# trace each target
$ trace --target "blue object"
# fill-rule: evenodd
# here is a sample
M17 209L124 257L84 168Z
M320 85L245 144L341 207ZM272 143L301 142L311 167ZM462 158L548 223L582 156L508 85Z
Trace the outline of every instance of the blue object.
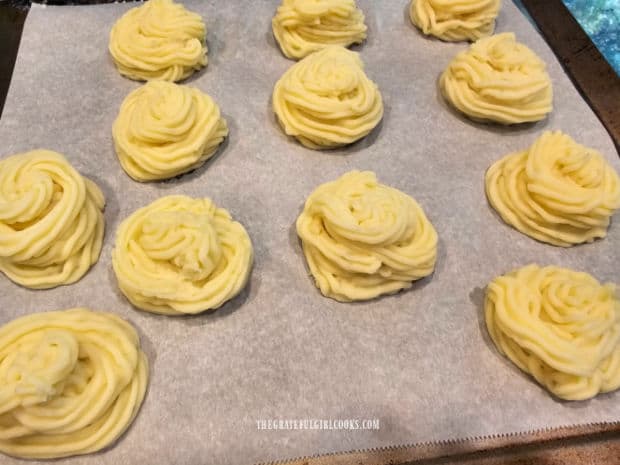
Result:
M563 0L563 2L590 38L614 69L620 76L620 0Z
M620 0L562 0L567 8L619 76L620 74ZM520 0L512 0L516 5L534 25L534 22Z

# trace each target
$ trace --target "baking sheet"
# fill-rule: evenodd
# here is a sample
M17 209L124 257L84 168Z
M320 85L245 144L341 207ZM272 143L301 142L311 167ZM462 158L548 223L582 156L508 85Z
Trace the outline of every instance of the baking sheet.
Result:
M535 242L502 223L487 205L483 187L484 171L495 160L509 152L527 147L544 129L560 129L604 153L617 169L620 164L609 136L567 78L544 41L510 1L504 1L496 32L512 31L546 61L554 86L554 111L545 122L510 129L473 123L452 112L440 99L435 81L453 56L468 45L443 43L423 37L409 22L406 1L360 1L370 32L360 51L370 77L380 86L386 112L381 126L358 144L331 152L310 151L284 135L271 112L270 97L274 83L293 62L283 58L272 36L270 21L279 1L185 1L186 6L204 16L208 27L209 66L186 82L210 94L218 102L230 128L230 137L219 154L204 167L175 181L150 184L135 183L123 172L113 150L111 127L123 98L139 85L118 75L107 52L108 33L114 21L135 4L59 7L33 6L26 21L15 72L0 125L0 157L41 147L63 152L78 170L98 183L106 194L106 235L100 260L78 284L35 292L20 288L0 275L0 324L27 313L81 306L114 311L138 327L152 370L149 392L135 423L117 444L103 453L56 462L76 464L246 464L320 453L510 432L588 422L620 420L620 392L603 395L583 403L558 402L494 350L484 328L481 306L485 284L497 275L534 261L585 270L604 281L617 280L620 273L620 226L617 215L606 240L566 250ZM308 194L318 185L352 169L374 169L381 181L407 192L420 202L439 233L439 255L435 275L414 285L411 291L365 303L341 304L321 296L308 274L293 225ZM110 260L116 227L134 210L169 193L212 197L247 228L255 247L255 265L249 285L240 296L215 313L183 319L158 316L134 310L118 291ZM258 430L256 421L274 419L368 419L379 418L380 430ZM3 456L2 464L19 463Z

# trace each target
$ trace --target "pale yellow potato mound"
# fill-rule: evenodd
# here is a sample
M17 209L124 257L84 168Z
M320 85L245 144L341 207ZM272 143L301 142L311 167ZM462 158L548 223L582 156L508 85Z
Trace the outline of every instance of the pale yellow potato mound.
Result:
M94 182L81 176L61 154L47 150L35 150L22 154L13 155L0 161L0 271L17 284L34 289L44 289L73 283L80 279L98 259L101 250L104 231L103 211L105 200L101 191Z
M614 211L620 207L620 178L613 168L599 152L576 143L571 137L559 132L544 132L526 151L507 155L492 165L486 173L485 185L488 200L504 221L523 233L540 241L563 247L567 247L605 237Z
M133 305L142 310L169 315L194 314L217 308L237 295L245 286L248 280L253 260L253 249L249 236L241 224L234 221L226 210L216 207L210 199L195 199L184 196L177 195L164 197L136 211L121 223L117 231L115 247L112 254L112 262L120 289Z
M147 80L156 79L170 81L178 81L186 78L207 64L206 27L200 15L186 10L184 6L169 0L150 0L128 11L116 22L110 32L109 49L119 72L130 79L139 80Z
M613 284L601 284L594 278L587 274L553 266L542 267L530 265L494 279L487 287L485 302L485 314L488 331L498 350L525 372L530 374L557 397L568 400L584 400L595 396L600 392L608 392L620 388L620 301L617 287Z
M363 64L358 54L339 46L331 46L320 51L313 53L289 68L275 86L273 94L273 108L283 129L287 134L296 138L306 147L314 149L327 149L350 144L366 136L377 126L383 115L383 104L381 95L376 84L364 74Z
M424 212L414 199L396 189L378 183L375 173L352 171L333 181L321 185L308 197L303 210L296 223L297 232L301 240L306 259L317 286L324 295L343 302L366 300L385 294L391 294L410 287L414 281L429 275L433 272L437 254L437 234Z
M315 51L320 50L330 45L338 45L346 47L352 44L363 42L366 37L367 28L364 22L364 14L357 6L355 0L283 0L272 20L273 33L282 51L287 58L300 59Z
M439 82L441 91L445 99L458 110L475 120L491 121L503 124L514 124L539 121L552 111L552 85L544 63L526 46L517 42L513 33L504 33L477 40L469 49L458 54L442 74Z
M412 23L422 30L424 34L434 36L445 41L474 41L492 34L495 26L495 21L499 12L501 4L501 0L412 0L410 4L410 16Z
M17 457L32 459L49 459L96 452L110 445L130 426L138 412L144 398L148 381L148 365L136 332L130 324L113 314L93 311L83 308L33 314L16 319L0 328L0 447L0 452Z
M117 118L113 126L113 136L117 155L122 166L129 176L138 181L150 181L170 178L192 170L200 166L214 154L220 144L228 134L227 122L221 117L219 108L209 96L198 89L162 81L151 81L130 93L122 104Z

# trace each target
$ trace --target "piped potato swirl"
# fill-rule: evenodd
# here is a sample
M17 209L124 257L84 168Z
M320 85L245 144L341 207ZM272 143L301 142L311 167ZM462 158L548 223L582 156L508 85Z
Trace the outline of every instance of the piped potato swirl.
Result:
M194 314L218 308L239 293L245 286L248 280L253 260L253 249L249 236L241 224L234 221L226 210L219 208L209 199L195 199L184 196L175 195L161 198L147 206L139 209L122 222L117 231L115 247L112 256L113 267L121 290L133 305L142 310L169 315Z
M338 45L346 47L352 44L363 42L366 37L367 28L364 22L364 14L357 6L355 0L283 0L272 20L272 27L274 35L282 51L287 58L300 59L315 51L320 50L330 45Z
M297 138L304 146L314 149L326 149L350 144L366 136L380 121L383 115L383 105L381 95L376 84L364 74L363 64L358 54L343 47L331 46L314 53L289 68L275 86L273 94L273 108L286 134Z
M492 34L495 26L495 21L499 12L501 4L500 0L412 0L410 4L410 18L413 24L420 28L424 34L434 36L445 41L474 41Z
M333 181L321 185L308 197L303 211L295 223L309 268L322 294L342 302L366 300L412 287L412 282L433 273L437 254L437 233L422 209L414 199L398 190L379 183L374 173L352 171Z
M620 301L617 287L613 284L601 284L589 274L552 266L542 267L530 265L494 279L487 287L484 307L487 329L497 349L525 372L530 374L557 397L568 400L584 400L595 396L600 392L608 392L620 388Z
M567 247L605 237L614 211L620 208L620 179L618 174L599 152L576 143L572 138L559 132L544 132L527 150L505 156L490 167L485 175L485 186L488 200L504 221L521 232L537 240L558 246Z
M162 81L149 81L147 84L131 92L122 103L118 116L113 125L113 136L117 155L124 170L134 179L142 182L170 178L192 170L200 166L214 154L220 144L228 134L227 122L221 117L219 108L208 95L195 88Z
M196 71L207 65L206 26L200 15L189 11L182 5L169 0L149 0L140 6L130 9L116 22L110 32L109 49L118 70L123 75L134 80L154 80L179 81L188 77Z
M82 307L68 310L33 314L16 319L0 328L0 448L0 452L16 457L32 459L49 459L95 452L111 444L126 430L136 417L145 395L148 381L148 366L146 358L140 347L138 336L130 324L111 313L95 312Z
M75 282L81 278L98 259L101 249L104 231L104 219L102 211L105 203L104 196L95 183L80 175L61 154L47 150L36 150L11 156L0 161L0 271L16 283L28 288L45 289Z
M439 82L441 91L445 99L457 109L474 120L491 121L503 124L514 124L539 121L552 111L552 84L545 65L536 54L524 45L517 42L513 33L503 33L480 39L472 44L469 49L458 54L442 74Z

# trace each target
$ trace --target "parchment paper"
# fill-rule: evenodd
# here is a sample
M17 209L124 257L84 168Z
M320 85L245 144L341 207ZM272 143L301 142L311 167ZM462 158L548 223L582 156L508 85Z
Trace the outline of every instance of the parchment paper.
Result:
M78 284L45 291L25 290L0 275L0 324L28 313L81 306L117 312L138 327L152 369L149 393L133 426L117 444L103 453L56 462L76 464L247 464L304 455L620 419L620 392L577 403L559 402L498 354L488 339L482 317L483 288L493 277L534 261L586 270L605 282L620 276L620 225L616 219L605 240L565 250L536 242L504 224L488 207L483 188L484 170L506 153L527 147L545 129L562 129L580 142L602 151L617 168L620 164L609 136L569 81L541 37L510 1L504 1L496 31L512 31L546 61L554 86L554 112L544 122L515 129L469 122L449 109L438 96L436 79L454 55L468 44L449 44L423 37L408 21L406 1L359 1L369 24L368 41L359 48L369 76L378 83L386 105L383 123L368 138L348 148L327 153L309 150L284 135L271 112L270 97L274 83L293 62L283 58L272 36L270 21L279 1L184 1L207 20L209 52L209 68L187 81L210 94L220 106L230 126L230 138L217 157L196 172L170 182L147 184L134 183L122 170L113 149L111 127L124 96L139 85L118 75L107 52L108 33L114 21L135 4L71 7L33 7L26 22L16 68L0 126L1 157L44 146L63 153L85 175L98 182L107 196L105 241L100 260ZM361 304L341 304L321 296L309 277L293 225L308 194L317 186L352 169L376 170L381 181L411 194L422 205L440 235L439 258L434 275L401 294ZM169 193L211 197L246 227L255 246L255 265L247 291L215 313L190 318L168 318L134 310L118 291L110 260L116 227L135 209ZM257 430L257 419L345 419L380 418L379 431ZM2 456L2 464L18 463Z

